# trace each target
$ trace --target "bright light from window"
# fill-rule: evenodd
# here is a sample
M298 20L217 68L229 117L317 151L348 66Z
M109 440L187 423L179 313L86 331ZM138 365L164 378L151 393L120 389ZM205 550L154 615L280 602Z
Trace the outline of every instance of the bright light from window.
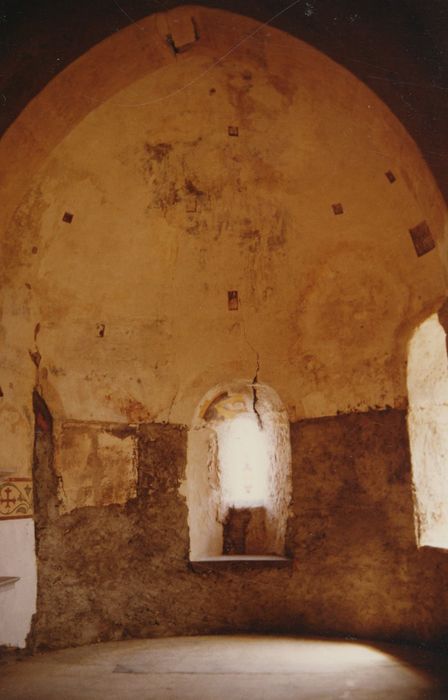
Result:
M261 430L254 416L244 414L224 423L218 428L219 458L221 473L221 484L223 499L228 506L241 507L259 506L266 503L268 496L268 484L269 458L265 431Z
M436 313L421 324L415 332L409 344L408 369L408 393L409 397L408 426L412 460L418 539L419 546L426 545L448 549L448 371L446 341L446 335Z

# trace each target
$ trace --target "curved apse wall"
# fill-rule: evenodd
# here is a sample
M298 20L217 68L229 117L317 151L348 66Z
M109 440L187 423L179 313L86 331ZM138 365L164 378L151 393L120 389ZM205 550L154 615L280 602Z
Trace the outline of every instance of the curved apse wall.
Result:
M396 596L412 607L424 562L414 560L410 474L404 413L406 401L406 339L424 309L436 307L445 291L438 251L446 212L432 178L411 139L384 105L353 76L307 45L242 17L194 7L154 16L94 48L59 77L28 107L0 144L2 158L16 153L1 188L5 260L3 295L5 336L2 458L12 466L9 478L29 478L34 449L39 559L38 613L33 626L33 644L56 646L124 636L257 627L307 628L372 635L435 636L440 622L427 606L409 619L394 606ZM185 477L186 425L208 388L236 377L268 383L280 396L292 425L293 502L286 542L295 562L289 571L227 572L216 584L216 599L210 597L210 580L189 572L187 513L179 489ZM53 420L51 432L30 409L33 387L42 396ZM400 557L410 557L410 576L397 585ZM349 601L339 598L348 585L353 593ZM220 588L231 591L223 608ZM254 592L264 611L251 602Z

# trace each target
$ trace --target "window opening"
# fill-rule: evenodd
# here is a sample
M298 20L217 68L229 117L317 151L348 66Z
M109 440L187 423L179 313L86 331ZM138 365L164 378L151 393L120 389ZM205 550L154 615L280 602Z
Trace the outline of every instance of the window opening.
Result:
M409 346L407 383L409 400L408 427L411 453L415 519L418 545L448 548L448 369L446 335L438 314L434 314L419 326L412 337Z
M268 483L269 457L266 433L258 424L257 420L249 414L245 413L230 421L222 423L217 429L221 477L221 499L230 507L238 508L260 506L265 505L268 499L269 487Z
M264 384L242 383L216 387L204 397L197 410L189 436L186 493L189 510L190 556L193 560L208 556L235 555L284 555L286 526L291 490L291 460L288 416L277 394ZM253 400L256 390L256 408Z

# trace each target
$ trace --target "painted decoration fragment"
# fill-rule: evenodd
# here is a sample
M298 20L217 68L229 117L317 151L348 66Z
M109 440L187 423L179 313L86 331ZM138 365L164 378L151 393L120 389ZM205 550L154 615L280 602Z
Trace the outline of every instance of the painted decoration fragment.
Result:
M0 480L0 520L19 518L33 517L33 498L32 479L23 477L10 477Z

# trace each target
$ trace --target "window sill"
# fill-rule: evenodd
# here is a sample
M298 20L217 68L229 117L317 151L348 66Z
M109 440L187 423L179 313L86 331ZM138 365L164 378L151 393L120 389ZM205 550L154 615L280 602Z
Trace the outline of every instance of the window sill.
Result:
M193 571L201 573L209 571L234 570L263 569L284 569L292 566L292 559L285 557L274 555L220 555L222 556L204 557L190 562L190 566Z
M419 550L434 550L440 552L444 552L448 553L448 542L443 542L445 543L434 543L428 544L430 543L420 544L418 547Z

